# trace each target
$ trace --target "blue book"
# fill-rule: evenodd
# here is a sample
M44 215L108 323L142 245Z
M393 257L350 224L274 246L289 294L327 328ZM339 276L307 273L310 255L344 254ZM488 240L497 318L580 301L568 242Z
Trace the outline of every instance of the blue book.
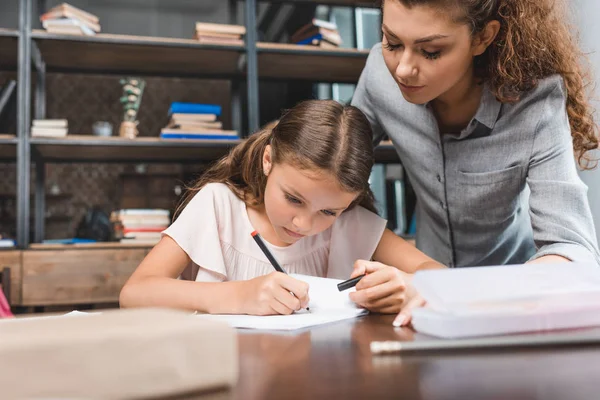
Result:
M322 33L321 35L320 33L313 36L307 38L298 42L296 42L296 44L301 45L306 45L315 44L315 45L319 43L323 38Z
M213 135L209 134L192 134L170 133L161 133L160 138L165 139L186 139L209 140L222 140L226 141L239 139L239 135L227 135L217 134Z
M221 105L209 104L190 103L178 102L173 102L170 107L169 112L169 116L175 113L188 114L214 114L217 116L221 115Z

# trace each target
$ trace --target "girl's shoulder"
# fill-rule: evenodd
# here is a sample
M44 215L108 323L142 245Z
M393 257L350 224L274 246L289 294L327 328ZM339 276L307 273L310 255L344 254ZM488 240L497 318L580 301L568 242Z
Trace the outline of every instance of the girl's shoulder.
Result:
M199 190L190 201L185 208L188 209L188 213L201 214L205 214L208 212L213 212L218 216L230 213L232 209L239 207L242 202L226 184L222 183L208 183Z

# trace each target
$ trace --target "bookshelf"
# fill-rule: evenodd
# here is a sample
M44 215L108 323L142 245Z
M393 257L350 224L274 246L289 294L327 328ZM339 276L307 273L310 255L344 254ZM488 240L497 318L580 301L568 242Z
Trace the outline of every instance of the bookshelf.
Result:
M17 30L7 29L0 28L0 70L16 70L17 66L18 50L18 41L19 33Z
M37 45L46 66L47 72L78 72L126 75L143 75L187 77L220 77L227 78L244 75L240 58L246 52L243 45L204 44L192 39L180 39L112 34L98 34L94 36L81 36L49 34L42 30L33 30L31 37Z
M316 81L322 82L353 83L357 82L366 62L369 51L343 48L325 49L308 46L300 46L292 44L258 42L257 45L259 78L290 79Z
M84 134L69 135L65 138L30 138L31 118L45 118L45 73L82 73L120 76L131 75L192 78L224 79L232 81L232 126L243 135L256 129L259 124L258 80L292 80L305 82L356 83L367 59L368 51L344 48L327 49L281 43L257 42L257 3L306 3L353 7L377 7L379 2L366 0L229 0L244 3L244 21L247 31L244 44L200 43L196 40L103 33L92 36L78 36L51 34L31 27L38 16L33 14L34 0L19 0L19 30L0 29L0 69L19 72L17 135L0 134L0 161L17 162L17 253L11 273L13 277L13 302L28 306L85 302L115 301L123 282L149 250L150 246L110 243L65 245L29 243L30 220L34 221L35 243L44 238L45 186L45 169L47 164L85 162L116 163L178 163L207 164L226 154L239 141L168 141L153 137L140 137L130 140L115 136L107 138ZM383 143L375 149L376 163L398 163L398 157L391 143ZM35 163L35 184L30 188L30 168ZM76 275L83 284L69 282ZM29 211L31 202L34 206L32 218Z
M5 134L0 134L0 162L11 162L15 161L16 157L16 153L17 139L15 135Z
M240 141L171 140L165 140L153 137L142 137L132 140L116 137L101 138L90 135L69 135L65 138L32 138L30 142L32 147L46 163L91 162L136 163L144 162L171 163L194 163L199 164L212 161L223 156Z

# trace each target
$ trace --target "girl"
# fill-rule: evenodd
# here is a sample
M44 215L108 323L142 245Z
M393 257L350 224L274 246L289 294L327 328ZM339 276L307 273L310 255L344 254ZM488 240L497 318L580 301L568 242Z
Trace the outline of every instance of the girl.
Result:
M387 133L396 148L417 195L417 247L434 259L451 267L510 264L530 262L577 261L600 264L600 257L585 187L578 177L573 153L582 167L586 167L587 152L598 147L597 131L585 93L584 75L579 64L580 55L558 0L384 0L383 5L382 42L372 49L352 102L366 114L373 128L376 144ZM359 304L369 300L367 280L363 280L352 298ZM372 264L372 279L392 270L381 264ZM408 322L409 310L398 320ZM364 264L352 274L364 273Z
M356 259L374 259L394 267L395 272L372 288L369 309L381 312L398 312L405 298L406 274L425 268L442 267L384 227L386 222L375 214L368 179L373 164L372 135L368 121L358 109L331 101L312 101L301 103L287 112L276 125L266 127L233 149L231 153L206 172L188 194L180 214L133 274L122 290L120 300L122 307L163 306L194 310L210 313L266 314L289 314L308 305L308 284L275 271L250 235L256 229L287 272L347 279ZM195 282L176 279L189 264L195 272Z

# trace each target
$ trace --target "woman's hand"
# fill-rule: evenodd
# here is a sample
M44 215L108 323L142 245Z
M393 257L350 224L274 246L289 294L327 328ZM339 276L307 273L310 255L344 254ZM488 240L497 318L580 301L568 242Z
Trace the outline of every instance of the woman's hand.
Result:
M254 315L272 315L277 314L288 315L292 313L308 306L309 299L308 295L309 285L305 282L293 278L281 272L274 272L272 273L242 282L241 301L241 309L243 313Z
M403 305L411 299L414 291L409 283L410 275L406 274L394 267L388 266L378 262L362 260L357 260L354 265L354 269L350 277L366 274L356 285L356 292L350 293L350 299L358 305L371 311L383 313L397 313L401 310Z

